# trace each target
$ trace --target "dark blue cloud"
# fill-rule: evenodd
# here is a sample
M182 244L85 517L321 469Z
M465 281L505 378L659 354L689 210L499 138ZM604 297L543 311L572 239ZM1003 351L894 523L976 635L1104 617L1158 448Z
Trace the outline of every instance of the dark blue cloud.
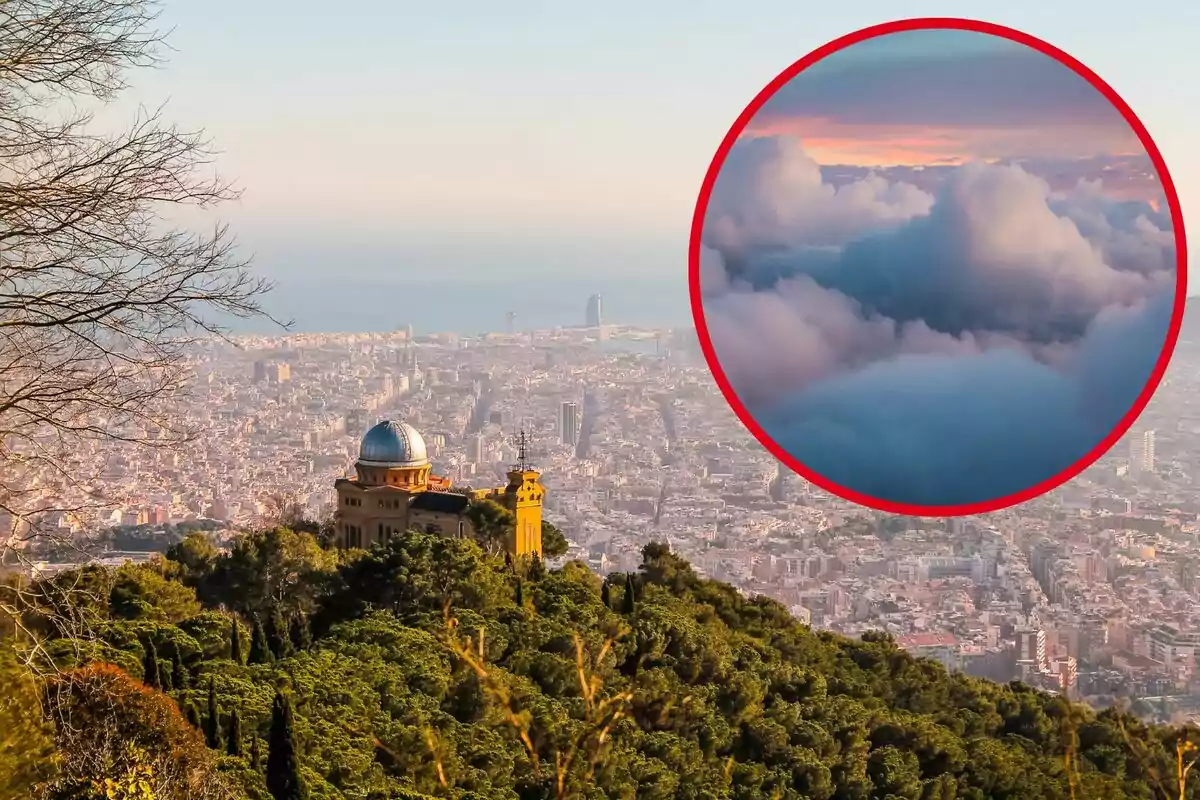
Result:
M1052 58L1021 44L996 50L974 51L964 48L929 49L923 55L905 54L890 59L885 52L867 60L850 57L860 44L837 53L806 70L782 88L762 107L758 121L794 116L830 118L844 123L890 125L1024 127L1063 123L1124 126L1124 120L1112 105L1081 76ZM957 30L951 34L972 40L987 35Z
M839 485L882 500L927 505L962 504L983 501L1020 491L1065 469L1087 452L1101 432L1082 425L1070 385L1052 370L1010 351L961 358L938 356L909 356L810 386L757 416L769 436L808 468Z
M755 416L771 438L810 469L838 484L879 499L925 505L956 505L982 502L1017 493L1063 472L1084 457L1120 422L1144 387L1164 343L1171 299L1165 294L1138 311L1122 313L1099 323L1090 334L1079 361L1066 371L1039 364L1018 351L994 351L968 357L905 356L811 385L762 410Z

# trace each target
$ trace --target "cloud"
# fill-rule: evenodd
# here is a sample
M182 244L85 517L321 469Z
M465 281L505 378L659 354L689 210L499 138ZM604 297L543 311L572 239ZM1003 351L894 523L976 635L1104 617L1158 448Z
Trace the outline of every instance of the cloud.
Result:
M1105 248L1118 242L1111 231L1094 231L1095 242L1086 237L1075 220L1052 209L1048 184L1017 166L969 164L954 171L943 186L929 214L890 234L867 237L848 244L840 261L814 276L823 285L855 298L871 311L905 321L922 319L938 330L953 332L984 329L1042 342L1076 338L1101 309L1115 304L1128 305L1169 284L1171 277L1165 252L1156 252L1152 261L1137 260L1138 269L1122 269L1128 262L1106 262ZM1136 238L1148 248L1162 243L1144 233Z
M891 182L874 175L836 187L824 182L819 165L806 154L799 140L791 137L765 137L739 140L730 151L714 185L706 213L704 232L705 243L725 256L780 247L840 245L864 232L884 229L929 211L933 201L929 195L908 184Z
M1049 153L1081 155L1140 151L1138 139L1119 111L1083 77L1055 59L1025 45L982 33L946 30L929 37L922 32L896 33L862 42L828 56L804 70L776 92L755 115L747 130L756 135L798 134L805 137L824 163L936 163L940 158L1000 158Z
M1050 206L1059 214L1073 221L1082 235L1100 249L1104 261L1114 269L1147 275L1171 273L1174 269L1176 258L1174 236L1170 215L1165 209L1157 210L1144 200L1130 200L1114 202L1105 196L1099 180L1081 180L1074 189L1051 199Z
M1093 331L1080 355L1064 370L1040 363L1015 349L995 349L967 355L905 355L813 384L807 390L785 395L756 414L757 421L779 445L812 470L837 484L880 499L925 505L956 505L982 502L1017 493L1051 478L1074 465L1105 438L1127 412L1145 386L1164 343L1169 312L1163 295L1133 311L1106 317Z
M956 52L941 56L931 50L921 57L876 58L856 61L836 53L803 72L776 92L760 111L756 123L794 116L826 118L849 124L1043 128L1064 124L1082 127L1099 125L1127 127L1118 111L1080 75L1054 59L1028 47L1016 44L1003 50L987 52ZM973 38L988 37L984 34L956 30L951 36ZM857 46L842 52L849 57Z
M1127 412L1146 383L1165 341L1174 283L1174 245L1168 220L1145 204L1111 201L1095 183L1060 194L1017 166L967 165L952 171L933 195L889 183L878 175L861 182L869 188L841 195L806 171L799 143L750 141L739 158L726 161L706 218L700 275L706 323L720 365L741 399L772 438L804 463L836 483L885 500L937 505L979 502L1020 491L1070 467L1099 443ZM767 190L756 195L751 175L763 175ZM772 157L790 166L780 174L771 169Z
M825 478L873 497L896 502L937 505L985 501L1021 490L1061 471L1087 453L1089 433L1076 412L1071 386L1051 369L1010 351L960 357L910 356L883 363L813 386L810 390L787 396L761 413L759 424L786 450Z

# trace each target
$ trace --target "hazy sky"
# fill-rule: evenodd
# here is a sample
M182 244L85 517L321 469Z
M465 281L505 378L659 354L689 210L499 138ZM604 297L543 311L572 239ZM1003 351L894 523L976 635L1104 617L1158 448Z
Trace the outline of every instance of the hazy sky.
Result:
M268 274L291 277L355 265L377 274L425 276L435 268L466 277L556 272L577 275L593 270L683 278L689 224L700 182L723 135L750 99L787 65L831 39L866 25L908 15L982 16L1048 39L1085 62L1118 89L1147 124L1172 168L1185 209L1200 202L1200 160L1195 147L1200 118L1196 84L1174 76L1194 74L1200 65L1193 37L1200 24L1198 4L1150 0L1136 8L1089 0L986 2L729 3L725 0L583 3L535 2L437 4L368 0L333 10L326 3L273 0L166 0L163 23L173 27L171 61L163 70L139 78L128 100L154 106L169 99L168 115L187 126L204 126L223 151L221 168L246 190L239 207L225 212Z

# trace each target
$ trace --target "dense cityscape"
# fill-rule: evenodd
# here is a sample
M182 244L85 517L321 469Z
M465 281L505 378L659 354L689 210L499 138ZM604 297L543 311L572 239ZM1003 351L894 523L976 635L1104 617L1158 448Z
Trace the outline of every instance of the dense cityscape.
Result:
M43 517L41 527L85 542L97 528L142 530L147 551L166 549L178 524L207 527L217 539L254 524L285 502L299 505L308 519L330 519L336 510L335 480L351 474L362 434L379 419L401 418L423 433L436 473L468 487L494 485L517 457L515 439L524 430L547 489L546 516L570 537L569 559L580 559L600 573L636 569L644 543L663 541L707 576L776 599L810 625L855 637L868 630L887 630L902 647L954 669L1003 681L1015 678L1101 706L1129 697L1141 714L1166 720L1200 711L1200 546L1195 538L1200 504L1191 498L1191 445L1200 433L1200 419L1190 403L1198 344L1186 328L1166 382L1129 437L1080 477L1043 498L1002 512L947 520L889 516L841 501L791 474L746 431L720 395L692 334L602 324L600 297L593 296L579 327L479 335L421 334L405 326L393 332L349 335L297 334L210 342L193 360L194 379L180 416L204 434L187 450L101 447L73 455L79 474L95 475L108 504L100 521L65 512ZM30 553L31 570L51 572L71 560ZM147 553L111 552L111 559L144 558Z

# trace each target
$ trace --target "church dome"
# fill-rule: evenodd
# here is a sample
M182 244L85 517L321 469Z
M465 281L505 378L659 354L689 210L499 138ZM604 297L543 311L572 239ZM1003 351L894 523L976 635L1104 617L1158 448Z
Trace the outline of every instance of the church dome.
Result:
M405 422L394 420L383 420L368 431L362 439L358 462L367 466L391 468L427 466L429 462L425 442L417 430Z

